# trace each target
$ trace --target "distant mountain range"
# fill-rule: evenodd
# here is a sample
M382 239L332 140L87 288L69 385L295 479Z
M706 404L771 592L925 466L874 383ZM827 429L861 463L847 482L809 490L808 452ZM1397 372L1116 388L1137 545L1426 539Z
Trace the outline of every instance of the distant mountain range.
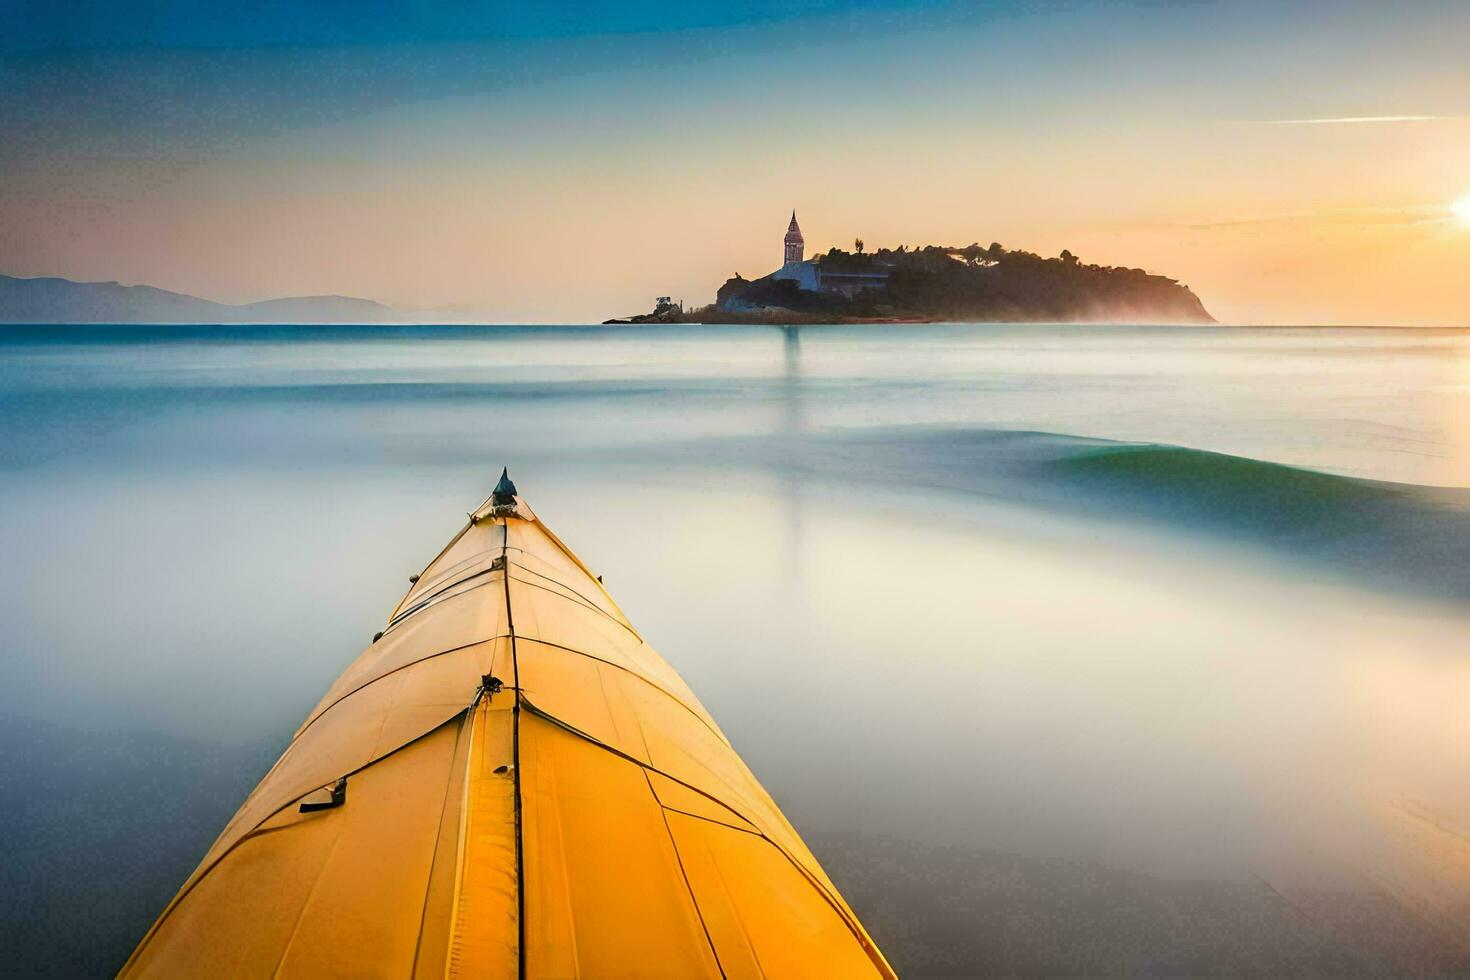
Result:
M407 313L370 300L332 295L281 298L240 305L224 304L144 285L125 286L115 282L78 282L61 278L18 278L0 275L0 323L359 323L402 322L413 318Z

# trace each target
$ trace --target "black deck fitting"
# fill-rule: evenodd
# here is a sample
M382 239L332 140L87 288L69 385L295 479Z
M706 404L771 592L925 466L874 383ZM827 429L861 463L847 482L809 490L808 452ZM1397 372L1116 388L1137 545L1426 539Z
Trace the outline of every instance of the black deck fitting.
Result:
M299 812L306 813L341 807L345 802L347 779L344 775L329 787L322 787L329 792L329 799L309 802L302 801L299 806Z

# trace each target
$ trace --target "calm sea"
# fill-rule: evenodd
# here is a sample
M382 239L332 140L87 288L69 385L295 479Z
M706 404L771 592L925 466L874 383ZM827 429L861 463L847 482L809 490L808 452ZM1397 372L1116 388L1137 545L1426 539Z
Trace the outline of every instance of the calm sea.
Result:
M769 328L0 327L0 963L19 974L104 975L115 969L325 688L367 643L396 600L507 466L536 512L598 572L640 630L691 683L905 976L1005 973L1390 973L1470 971L1470 356L1470 330L938 326Z

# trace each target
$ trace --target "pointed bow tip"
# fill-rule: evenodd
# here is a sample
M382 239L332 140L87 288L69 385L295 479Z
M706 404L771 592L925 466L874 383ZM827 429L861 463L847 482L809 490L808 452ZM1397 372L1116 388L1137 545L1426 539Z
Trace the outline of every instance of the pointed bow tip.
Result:
M492 493L492 501L499 504L512 503L518 492L514 482L508 477L508 467L503 467L501 476Z
M520 503L517 486L509 477L508 467L503 467L501 475L490 496L483 509L474 516L478 517L517 516Z

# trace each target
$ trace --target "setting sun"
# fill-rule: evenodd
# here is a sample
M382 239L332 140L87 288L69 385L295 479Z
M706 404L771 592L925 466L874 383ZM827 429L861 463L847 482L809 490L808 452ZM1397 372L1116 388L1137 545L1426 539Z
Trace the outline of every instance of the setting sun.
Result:
M1464 225L1470 226L1470 194L1467 194L1451 204L1450 209L1454 216Z

